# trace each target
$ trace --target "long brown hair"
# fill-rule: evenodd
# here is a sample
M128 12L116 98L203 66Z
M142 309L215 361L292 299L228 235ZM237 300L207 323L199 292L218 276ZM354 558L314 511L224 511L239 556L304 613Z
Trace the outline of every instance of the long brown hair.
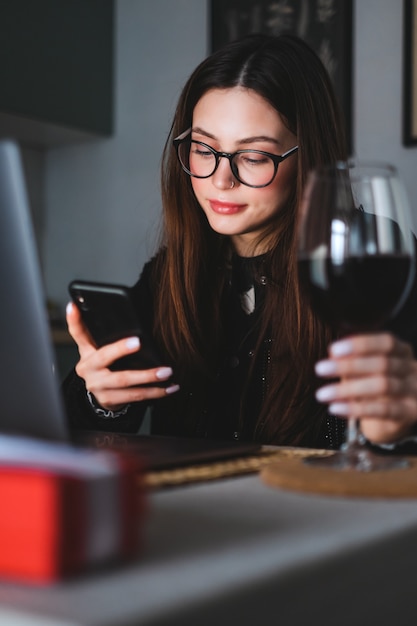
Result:
M219 357L222 333L221 304L224 291L226 261L230 253L230 240L211 229L194 196L189 177L179 166L171 140L191 126L194 107L207 90L241 86L255 91L273 106L296 136L299 143L297 173L292 196L285 209L279 212L268 236L274 241L266 258L267 270L272 288L267 290L259 334L258 351L265 336L272 339L271 365L269 369L267 392L257 424L257 435L260 440L286 444L297 444L307 440L318 426L318 420L312 419L311 410L314 383L312 371L314 362L322 356L330 334L314 316L298 289L295 236L301 195L308 171L314 166L346 158L342 119L329 77L322 63L308 45L296 37L254 35L230 44L210 56L197 67L183 89L163 155L161 180L163 205L163 223L162 244L165 250L156 269L159 285L156 307L155 333L168 351L180 374L185 380L208 381L213 378Z

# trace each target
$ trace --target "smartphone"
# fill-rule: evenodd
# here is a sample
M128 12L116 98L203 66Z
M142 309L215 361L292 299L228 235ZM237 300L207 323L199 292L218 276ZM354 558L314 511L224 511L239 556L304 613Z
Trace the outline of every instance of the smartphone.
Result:
M69 284L69 292L72 300L79 309L84 323L97 348L127 337L136 336L140 338L141 346L139 351L120 358L111 365L110 369L117 371L132 369L148 369L161 366L163 363L151 337L143 328L137 311L132 302L131 288L121 285L75 280ZM153 386L159 386L158 382Z

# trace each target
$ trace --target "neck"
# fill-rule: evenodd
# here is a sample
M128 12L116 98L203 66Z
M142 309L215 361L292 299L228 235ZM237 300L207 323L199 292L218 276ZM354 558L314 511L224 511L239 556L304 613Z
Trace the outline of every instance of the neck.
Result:
M239 237L233 237L232 235L231 239L232 243L232 247L234 251L239 257L243 257L247 258L260 256L268 252L271 248L271 242L266 239L260 241L254 242L255 241L248 242L243 240Z

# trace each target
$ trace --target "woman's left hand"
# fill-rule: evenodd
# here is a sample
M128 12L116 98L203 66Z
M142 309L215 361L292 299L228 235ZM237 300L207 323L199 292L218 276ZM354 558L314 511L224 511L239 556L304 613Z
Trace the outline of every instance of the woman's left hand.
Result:
M373 443L392 443L410 435L417 422L417 362L414 358L410 345L401 341L388 333L351 336L335 342L329 348L329 358L316 363L316 375L323 377L341 379L318 389L316 396L317 400L329 404L329 413L342 417L353 417L360 418L361 430L364 436Z

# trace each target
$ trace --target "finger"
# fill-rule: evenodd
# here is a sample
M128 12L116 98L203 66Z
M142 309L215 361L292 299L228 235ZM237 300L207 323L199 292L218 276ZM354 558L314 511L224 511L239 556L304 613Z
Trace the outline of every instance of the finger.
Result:
M395 377L377 376L368 376L368 377L349 379L343 379L341 382L321 387L316 392L316 399L320 402L327 403L337 401L349 401L354 398L358 398L380 396L392 396L407 395L409 388L409 384L408 380Z
M136 352L140 349L141 345L139 337L135 336L131 336L103 346L97 350L96 357L97 362L99 362L101 367L108 367L117 360L122 357Z
M123 389L145 385L156 385L163 381L167 381L173 374L172 368L168 367L162 367L146 370L134 370L114 371L107 369L98 370L95 376L92 376L89 386L89 390L93 393L98 390L107 389L113 390L118 389Z
M380 334L359 335L351 336L335 342L329 346L329 353L332 358L339 358L353 355L374 354L382 353L395 355L399 357L407 357L412 358L412 350L410 345L400 340L389 333L378 333Z
M80 350L91 348L95 348L95 345L82 321L81 315L79 309L73 302L68 302L66 309L66 318L68 331L78 346Z
M96 390L90 389L99 404L104 408L111 409L114 407L120 407L130 403L148 401L162 398L177 392L179 389L179 385L173 384L166 388L156 387L133 387L122 389L112 389Z
M325 377L348 377L381 374L402 377L407 376L410 372L412 367L413 361L407 358L388 357L387 355L380 355L376 356L355 358L354 357L346 358L330 359L319 361L315 366L315 371L318 376Z
M155 368L148 370L140 370L112 371L106 368L94 369L91 364L93 358L77 364L77 373L85 380L87 389L94 395L101 406L112 409L117 406L131 402L147 400L162 397L178 391L178 385L167 383L166 389L156 385L161 381L167 381L173 374L172 369L168 367Z
M101 381L111 373L109 366L120 357L136 351L140 345L140 340L136 337L131 337L108 345L98 349L91 344L85 344L79 345L80 359L76 365L75 370L78 376L84 379L88 387L93 379Z
M416 399L408 396L393 400L386 398L371 399L344 401L337 401L329 404L328 410L332 414L341 417L347 417L360 418L364 420L388 420L400 422L414 423L417 418L417 403Z

